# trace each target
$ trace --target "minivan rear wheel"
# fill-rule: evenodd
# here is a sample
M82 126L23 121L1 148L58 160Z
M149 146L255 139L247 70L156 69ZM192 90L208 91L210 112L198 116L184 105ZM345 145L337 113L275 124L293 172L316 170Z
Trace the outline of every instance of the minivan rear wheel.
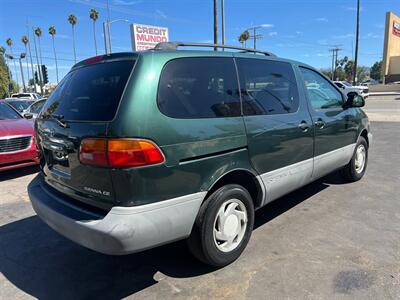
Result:
M229 264L237 259L246 247L252 232L254 221L254 207L252 199L248 191L242 186L235 184L229 184L218 189L209 196L202 205L197 217L191 234L188 240L188 245L190 250L195 257L203 262L214 266L221 267Z
M352 158L348 164L342 169L341 168L341 173L345 180L350 182L354 182L360 180L364 175L366 170L368 159L368 144L364 137L360 136L355 148Z

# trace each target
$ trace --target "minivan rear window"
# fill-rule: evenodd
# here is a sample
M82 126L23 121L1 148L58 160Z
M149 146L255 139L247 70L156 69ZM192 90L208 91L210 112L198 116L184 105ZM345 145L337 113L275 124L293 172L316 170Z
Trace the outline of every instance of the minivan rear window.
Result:
M117 61L101 63L90 65L73 70L67 74L54 91L46 102L43 108L43 116L54 114L62 115L65 120L76 121L109 121L113 119L117 109L123 92L135 62L134 60L126 60L122 61Z

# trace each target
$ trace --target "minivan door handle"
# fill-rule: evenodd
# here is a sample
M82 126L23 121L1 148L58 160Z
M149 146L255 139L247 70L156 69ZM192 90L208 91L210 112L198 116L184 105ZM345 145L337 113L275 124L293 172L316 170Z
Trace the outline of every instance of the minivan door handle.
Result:
M327 124L320 118L319 117L317 121L315 121L314 125L315 123L315 126L321 129Z
M298 126L301 130L305 132L309 129L310 125L305 121L303 119L303 122L302 120Z

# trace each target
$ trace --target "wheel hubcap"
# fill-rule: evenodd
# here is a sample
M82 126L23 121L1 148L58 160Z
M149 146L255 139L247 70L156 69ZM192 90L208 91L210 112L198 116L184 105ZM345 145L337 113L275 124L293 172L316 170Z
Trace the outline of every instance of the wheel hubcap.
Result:
M227 252L234 250L241 242L244 236L247 226L247 213L245 205L241 201L237 199L232 199L223 203L220 208L217 214L214 222L214 226L213 235L215 244L220 251Z
M357 173L361 173L364 169L366 160L366 150L364 146L365 145L359 145L356 151L355 164L355 169Z

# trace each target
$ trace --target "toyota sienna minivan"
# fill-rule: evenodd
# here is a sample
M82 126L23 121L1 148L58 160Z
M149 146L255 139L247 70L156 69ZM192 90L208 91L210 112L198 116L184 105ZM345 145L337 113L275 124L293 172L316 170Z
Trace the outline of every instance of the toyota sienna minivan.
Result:
M367 168L368 151L372 137L367 116L360 108L365 104L359 95L348 99L330 80L313 68L303 63L280 58L268 52L224 46L234 51L205 51L198 47L216 47L215 44L159 43L154 50L98 56L76 63L47 100L35 123L36 138L40 154L41 171L28 187L31 202L38 216L56 231L79 244L99 252L114 255L128 254L186 238L190 251L201 261L216 266L224 266L238 258L246 246L252 233L255 211L270 202L335 170L340 170L346 180L356 181L362 178ZM192 46L191 50L179 50L185 46Z

